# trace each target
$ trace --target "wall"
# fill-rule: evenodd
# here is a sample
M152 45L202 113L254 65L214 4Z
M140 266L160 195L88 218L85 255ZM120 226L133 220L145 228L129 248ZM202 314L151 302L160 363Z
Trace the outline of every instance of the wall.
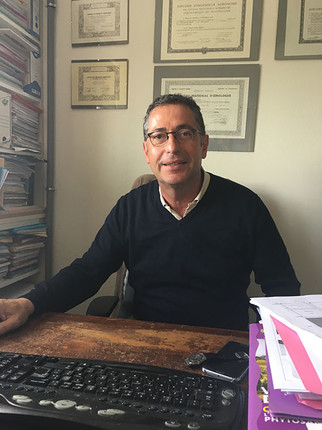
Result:
M153 87L153 66L154 0L130 0L130 23L129 44L94 47L71 48L71 2L57 0L56 46L56 164L54 226L54 249L53 264L55 272L85 251L110 210L120 195L126 193L137 175L150 171L144 160L142 148L142 120L147 106L152 101ZM322 192L322 78L322 60L289 61L274 61L278 0L269 0L264 3L260 56L261 72L255 148L253 153L209 152L204 164L206 170L239 182L251 188L260 195L269 208L287 245L295 268L302 285L302 294L320 293L322 278ZM127 110L71 110L71 60L98 59L118 59L127 58L129 62L129 101ZM100 293L111 290L114 280L110 279ZM258 289L252 285L250 295L258 294ZM84 306L76 308L73 312L83 312Z

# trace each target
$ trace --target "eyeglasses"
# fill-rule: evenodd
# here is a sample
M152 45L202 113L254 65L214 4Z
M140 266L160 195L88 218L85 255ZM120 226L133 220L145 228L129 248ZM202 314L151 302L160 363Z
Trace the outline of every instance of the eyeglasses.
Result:
M195 134L197 133L202 135L203 133L195 129L192 129L189 128L185 129L181 129L177 131L165 132L167 131L157 131L149 133L147 135L150 139L152 145L157 147L162 145L166 143L169 138L169 135L172 134L179 143L187 143L191 142L194 138Z

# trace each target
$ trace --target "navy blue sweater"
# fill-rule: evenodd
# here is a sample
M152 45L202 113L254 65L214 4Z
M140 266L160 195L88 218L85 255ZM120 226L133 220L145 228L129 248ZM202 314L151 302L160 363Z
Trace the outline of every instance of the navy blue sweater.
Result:
M211 174L210 184L205 194L194 210L180 220L176 219L161 205L157 181L141 186L121 198L106 219L90 248L85 254L48 281L38 284L34 290L26 295L33 303L37 312L48 311L66 311L96 293L107 278L118 269L124 259L129 271L129 283L135 289L134 314L137 319L204 326L242 329L248 329L248 297L246 292L249 284L251 271L255 272L255 279L266 295L298 295L300 286L293 269L286 248L268 211L258 196L243 186Z

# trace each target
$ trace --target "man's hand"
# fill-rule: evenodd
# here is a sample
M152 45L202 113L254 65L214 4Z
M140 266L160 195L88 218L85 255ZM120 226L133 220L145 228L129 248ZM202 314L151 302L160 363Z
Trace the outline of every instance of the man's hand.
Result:
M0 335L1 335L22 325L27 321L29 317L34 311L34 307L31 301L25 298L21 298L17 299L0 299L0 317L2 321L0 323Z

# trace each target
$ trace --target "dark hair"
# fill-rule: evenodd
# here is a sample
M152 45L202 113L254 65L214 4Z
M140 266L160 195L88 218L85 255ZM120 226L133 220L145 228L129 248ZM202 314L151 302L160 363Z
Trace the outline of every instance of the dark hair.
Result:
M147 140L148 127L148 123L149 117L152 111L157 107L164 105L184 105L191 109L200 132L204 135L206 134L205 129L204 121L201 112L200 108L197 104L192 97L181 95L183 94L166 94L158 97L150 104L146 112L144 119L143 125L143 129L144 139Z

